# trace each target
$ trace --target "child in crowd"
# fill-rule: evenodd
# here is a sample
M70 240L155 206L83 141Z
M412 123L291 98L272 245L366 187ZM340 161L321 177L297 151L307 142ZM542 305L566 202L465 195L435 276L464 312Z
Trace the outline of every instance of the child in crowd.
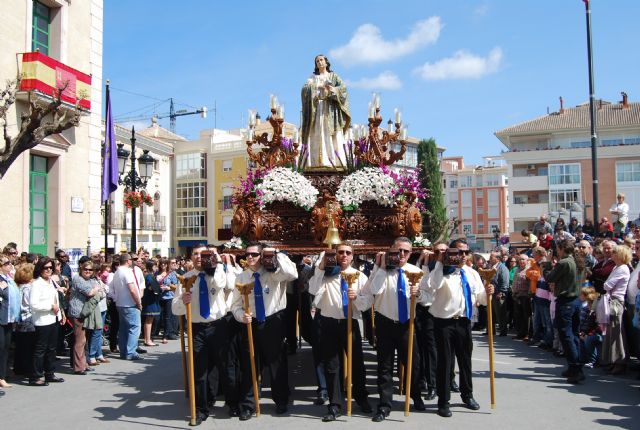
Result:
M582 287L580 294L580 299L582 303L580 318L581 318L580 329L581 359L585 367L594 367L598 361L599 353L603 338L596 317L596 313L594 307L594 303L597 299L597 294L593 287Z

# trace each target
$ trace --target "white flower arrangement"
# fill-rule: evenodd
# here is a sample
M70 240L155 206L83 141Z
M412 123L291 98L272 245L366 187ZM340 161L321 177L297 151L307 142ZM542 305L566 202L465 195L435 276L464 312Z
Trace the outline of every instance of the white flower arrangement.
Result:
M393 206L395 199L393 192L395 184L392 178L383 172L380 168L366 167L347 176L343 179L336 193L336 198L345 210L355 210L363 201L372 200L383 206Z
M243 249L245 248L245 244L242 238L238 237L232 237L232 239L227 242L223 243L224 248L229 249Z
M261 193L261 209L268 203L279 201L288 201L298 206L308 210L315 206L319 192L311 183L307 178L289 168L281 167L276 167L267 174L255 189Z
M413 245L419 247L427 247L431 246L431 243L429 239L425 237L420 233L415 236L413 240Z

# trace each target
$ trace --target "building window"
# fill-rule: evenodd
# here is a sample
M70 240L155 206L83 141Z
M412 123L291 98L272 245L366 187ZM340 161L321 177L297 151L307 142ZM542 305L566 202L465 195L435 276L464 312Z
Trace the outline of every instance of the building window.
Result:
M628 162L618 162L616 165L616 174L618 183L633 182L640 182L640 161L632 161Z
M490 174L485 176L485 182L486 186L499 186L500 184L500 175L494 174Z
M49 55L50 42L51 10L49 7L38 1L33 1L33 8L32 33L32 51L38 50L45 55Z
M623 140L621 139L605 139L601 140L601 146L614 146L621 145L623 144Z
M471 224L463 224L463 233L464 235L468 235L472 234L472 228Z
M232 160L223 160L222 163L222 168L223 172L230 172L232 169Z
M176 156L176 180L187 179L206 179L206 154L198 153L192 153L190 154L180 154Z
M206 226L206 211L195 211L193 212L184 212L178 213L176 217L177 225L177 236L182 237L203 237L207 235Z
M484 232L484 224L482 223L478 223L476 232L479 234L483 234Z
M577 164L550 164L548 168L549 170L549 185L581 184L580 171L580 165L576 163Z
M472 219L472 212L471 207L463 207L462 210L462 218L465 219Z
M229 187L224 187L222 190L223 197L221 206L221 210L228 210L232 209L232 199L233 189ZM228 227L223 227L226 228Z
M631 138L625 138L624 140L624 144L627 145L631 145L640 144L640 137L635 137Z
M226 216L224 217L223 218L223 228L226 229L231 229L232 216Z
M465 175L460 177L460 187L472 187L472 177L468 175Z
M176 205L177 209L206 208L207 205L206 200L206 183L202 182L188 182L184 183L178 183L176 186Z
M451 179L449 182L449 188L454 189L456 189L458 187L458 183L457 179Z
M581 200L581 193L579 189L568 190L549 190L549 208L551 212L558 212L562 209L567 209L571 207L572 203L579 203Z
M497 206L489 206L488 211L488 218L494 219L495 218L499 218L499 207Z
M571 142L571 148L587 148L591 147L591 142L589 141L578 141L576 142Z
M478 187L482 187L483 185L483 176L481 175L477 175L476 178L476 186Z

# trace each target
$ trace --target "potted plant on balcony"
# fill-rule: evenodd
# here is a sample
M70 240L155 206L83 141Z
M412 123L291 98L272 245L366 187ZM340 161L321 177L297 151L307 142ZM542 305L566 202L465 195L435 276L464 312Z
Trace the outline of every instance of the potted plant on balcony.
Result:
M126 208L130 209L134 208L138 208L145 204L148 206L152 206L154 203L154 199L150 195L143 191L139 192L131 191L133 192L126 192L124 195L123 201Z

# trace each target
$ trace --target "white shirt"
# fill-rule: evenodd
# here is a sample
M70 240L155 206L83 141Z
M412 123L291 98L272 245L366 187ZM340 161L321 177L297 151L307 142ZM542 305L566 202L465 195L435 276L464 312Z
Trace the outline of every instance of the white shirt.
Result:
M617 212L617 221L622 222L620 223L626 224L628 221L629 205L625 202L617 204L619 203L614 204L610 209L610 212Z
M326 276L323 270L316 267L314 275L309 281L309 293L315 296L314 305L322 311L322 316L337 319L345 319L342 298L341 274L330 276ZM344 272L351 273L360 273L354 285L355 289L359 293L366 283L368 278L365 274L352 267L348 267ZM353 318L358 318L361 316L357 306L354 302L353 311Z
M636 267L631 274L630 277L627 289L627 302L635 305L636 297L639 291L638 286L638 279L640 275L640 261Z
M60 310L55 314L52 310L52 306L56 303L59 307L58 293L52 281L46 281L40 277L32 282L30 297L30 303L32 314L33 324L36 326L47 326L56 323L56 318L62 321L62 314Z
M458 269L454 273L445 276L443 273L443 264L437 261L433 271L429 272L428 266L423 266L424 275L421 282L420 288L425 290L433 296L433 303L428 311L435 317L445 319L466 316L466 305L460 272ZM471 289L471 295L472 307L477 300L479 303L486 302L486 294L480 277L474 269L468 266L465 266L459 270L464 270Z
M230 272L225 273L224 268L222 264L218 264L215 269L214 276L205 275L205 280L207 285L209 301L209 310L210 314L208 318L203 318L200 313L199 293L200 289L200 278L196 279L191 288L191 313L192 323L203 323L215 321L225 316L228 310L225 294L225 290L229 288L229 285L233 285L234 273ZM186 305L182 302L183 288L180 283L172 300L172 310L175 315L186 315ZM184 275L185 280L192 277L198 277L200 273L205 273L194 269ZM232 278L231 282L227 282L229 278Z
M398 308L398 296L397 292L398 276L399 273L397 269L389 270L383 269L376 266L373 271L367 288L365 288L365 293L373 294L374 298L374 307L375 311L394 321L399 321ZM405 274L405 294L407 303L408 317L410 314L410 304L411 300L410 289L410 284ZM421 269L411 264L407 263L401 267L404 272L419 272ZM421 290L416 300L421 303L425 302L429 298ZM358 303L361 305L366 302L362 298Z
M136 307L136 302L130 293L129 284L136 284L136 280L133 273L132 269L121 264L114 275L111 286L113 296L117 307Z
M133 265L133 271L135 275L136 279L134 281L139 290L139 298L140 296L141 298L144 293L146 285L146 283L142 269L136 265Z
M288 282L297 279L297 270L295 265L284 253L277 253L278 267L275 272L267 272L264 267L260 267L257 273L260 273L260 283L262 287L264 305L265 309L265 317L272 315L286 308L286 287ZM231 311L237 321L242 322L244 314L244 307L243 296L237 288L234 287ZM236 279L236 284L249 284L254 283L254 271L250 269L245 269ZM251 316L256 317L255 302L253 293L248 295Z

